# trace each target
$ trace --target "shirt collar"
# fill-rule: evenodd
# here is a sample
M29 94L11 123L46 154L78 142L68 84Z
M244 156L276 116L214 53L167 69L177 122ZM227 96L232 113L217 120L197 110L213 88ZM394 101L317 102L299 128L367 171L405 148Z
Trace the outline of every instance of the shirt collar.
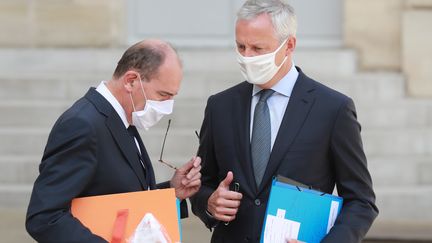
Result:
M96 91L100 93L111 105L115 110L123 122L126 128L128 128L130 124L129 123L127 120L125 111L116 98L112 95L111 91L107 88L106 83L106 81L101 81L101 82L96 89Z
M290 97L294 86L299 74L299 73L295 67L295 65L293 61L292 64L290 71L278 82L272 87L270 88L272 89L277 93L278 93L287 97ZM254 85L253 88L252 96L254 96L263 89L256 85Z

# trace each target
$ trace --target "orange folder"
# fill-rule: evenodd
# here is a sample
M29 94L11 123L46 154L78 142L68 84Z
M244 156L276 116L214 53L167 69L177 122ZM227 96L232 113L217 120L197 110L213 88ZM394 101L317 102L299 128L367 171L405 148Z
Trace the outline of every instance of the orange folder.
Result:
M112 239L112 235L118 212L128 210L126 225L124 229L124 236L121 242L125 242L134 232L136 228L143 218L146 213L152 213L153 215L166 230L172 242L181 242L180 231L180 226L179 205L175 195L174 189L162 189L156 190L137 192L115 194L96 196L77 198L72 201L71 211L73 216L77 218L95 234L101 236L110 243Z

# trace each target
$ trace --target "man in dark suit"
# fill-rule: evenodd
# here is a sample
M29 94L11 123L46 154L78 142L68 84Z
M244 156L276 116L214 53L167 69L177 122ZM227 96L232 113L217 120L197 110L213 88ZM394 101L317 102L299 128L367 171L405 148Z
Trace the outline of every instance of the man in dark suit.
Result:
M321 84L306 76L293 62L293 54L296 44L296 17L291 6L282 0L249 0L239 10L236 25L236 39L238 60L241 71L247 81L212 96L208 100L201 132L201 143L199 154L203 160L202 179L202 186L197 194L192 197L192 211L210 228L214 228L211 242L259 242L272 180L275 175L282 175L327 193L332 193L336 184L338 193L344 200L343 208L333 227L322 242L360 242L370 227L378 212L375 202L375 198L360 135L360 126L356 119L356 112L352 99ZM238 186L239 193L229 189L235 182Z
M163 115L171 113L173 106L173 98L178 92L182 75L181 63L174 49L166 43L158 40L146 40L138 43L128 49L122 56L110 81L103 81L96 89L92 88L70 108L62 114L55 124L49 136L40 167L40 174L35 182L26 218L26 229L37 242L106 242L105 240L93 234L70 214L71 200L78 197L130 192L171 187L175 188L176 197L182 200L182 215L187 217L186 199L198 191L201 183L200 178L201 161L199 157L194 157L175 172L171 180L157 185L151 162L136 127L147 129L159 121Z

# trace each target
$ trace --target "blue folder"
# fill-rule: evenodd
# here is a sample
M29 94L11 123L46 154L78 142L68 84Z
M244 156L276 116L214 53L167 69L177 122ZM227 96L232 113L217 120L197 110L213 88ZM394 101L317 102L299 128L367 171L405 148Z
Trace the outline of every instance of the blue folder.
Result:
M273 180L261 237L261 243L273 243L284 242L285 235L291 235L293 239L297 239L304 242L311 243L319 243L325 236L329 232L341 210L343 202L343 198L333 195L327 194L301 186L295 183L287 182L279 177Z

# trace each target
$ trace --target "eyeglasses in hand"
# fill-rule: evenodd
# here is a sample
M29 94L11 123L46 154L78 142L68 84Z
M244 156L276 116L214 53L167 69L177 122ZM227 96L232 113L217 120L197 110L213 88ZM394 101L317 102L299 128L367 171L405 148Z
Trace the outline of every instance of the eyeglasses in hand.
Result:
M170 163L167 162L163 160L163 156L164 148L168 132L170 127L171 121L171 119L168 120L168 125L166 131L163 141L162 147L159 160L158 161L171 168L175 170L179 169L178 168ZM196 134L199 140L199 136L197 131L195 131Z

